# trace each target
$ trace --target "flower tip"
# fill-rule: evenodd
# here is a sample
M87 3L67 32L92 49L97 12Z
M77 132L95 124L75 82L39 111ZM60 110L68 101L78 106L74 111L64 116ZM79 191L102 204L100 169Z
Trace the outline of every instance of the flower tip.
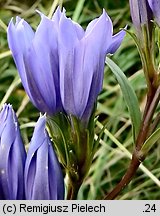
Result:
M55 11L52 17L52 20L57 20L59 22L60 19L62 14L65 13L65 9L63 7L62 12L60 6L58 6Z
M14 25L14 17L12 17L8 25L8 28L10 28L10 26L17 26L19 23L25 21L23 19L18 16L16 16L16 20ZM22 20L22 21L21 22L21 20Z
M40 119L46 119L46 113L42 114L41 112L39 118Z
M34 11L37 11L35 12L39 14L37 15L40 15L41 19L45 17L46 17L42 12L37 9Z
M41 12L37 9L34 11L39 14L41 16L43 16L42 12Z
M2 107L2 109L6 109L9 108L7 109L12 109L12 105L9 103L10 104L4 103Z
M116 51L120 46L126 34L126 30L127 26L124 27L126 28L123 28L120 32L119 31L116 35L112 36L112 42L110 46L109 47L107 52L110 54L114 54Z
M61 9L59 4L55 11L55 13L60 13L61 15Z
M66 11L66 10L63 6L62 10L62 14L63 12L65 15Z
M66 15L64 11L62 11L61 16L62 19L67 19Z
M35 126L35 128L41 129L39 128L41 128L45 129L46 119L46 114L42 115L41 113L40 116Z
M9 23L9 26L12 22L13 24L13 19L15 18L12 17Z
M128 25L124 26L126 27L119 29L122 30L126 31L128 27Z
M106 14L106 11L103 7L102 14Z
M109 16L104 8L103 9L101 16L98 18L102 18L101 19L105 21L103 22L110 22L111 26L112 24L112 22Z
M59 14L65 13L66 11L64 7L63 6L62 10L59 4L54 13L54 14L58 13Z
M38 30L40 25L42 25L43 21L47 21L50 20L47 16L40 11L36 9L36 11L40 17L41 19L41 21L38 27L37 28L36 33ZM44 23L44 26L48 25L46 24L48 23Z
M121 33L123 38L125 36L127 31L128 31L128 25L124 26L126 27L120 28L119 27L120 32L122 32L124 33Z
M15 27L16 28L23 28L25 24L26 21L23 21L25 20L17 16L16 18Z
M106 12L104 8L102 9L102 13L100 17L105 17L106 16Z
M7 28L7 32L9 32L11 28L15 27L14 26L14 22L13 19L15 18L12 17L9 23Z
M24 20L18 16L16 16L16 24L17 24L22 20Z

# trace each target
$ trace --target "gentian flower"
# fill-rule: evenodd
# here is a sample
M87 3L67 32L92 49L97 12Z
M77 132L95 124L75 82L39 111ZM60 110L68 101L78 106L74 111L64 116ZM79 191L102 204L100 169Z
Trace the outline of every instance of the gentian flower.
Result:
M24 167L26 156L25 148L24 147L20 134L17 118L13 110L11 105L7 105L5 104L2 109L0 113L0 199L3 200L12 200L25 199L24 192Z
M150 24L151 18L152 20L153 15L148 3L148 0L129 0L130 6L130 10L133 23L136 30L139 36L140 35L141 35L142 30L142 26L145 25L149 26Z
M57 158L54 152L48 135L46 129L45 131L46 116L41 116L43 117L40 117L36 125L27 155L27 157L25 167L25 189L26 199L30 199L28 200L34 199L41 200L39 199L48 200L53 200L64 199L64 183L61 169Z
M8 40L9 46L12 52L13 56L15 62L23 85L30 99L35 106L42 112L46 112L51 115L61 108L61 105L59 91L59 62L58 58L57 37L57 19L59 19L59 15L58 11L54 15L53 21L49 19L41 13L41 21L35 33L27 22L17 16L15 25L12 18L10 22L8 28Z
M151 8L156 19L157 24L160 26L160 1L158 0L148 0L148 2Z
M61 98L64 109L67 114L71 114L86 122L89 118L93 109L94 104L102 88L104 65L105 61L105 57L107 53L114 53L120 45L124 37L125 33L124 31L119 32L117 35L113 36L113 28L111 20L104 9L102 15L98 18L91 21L87 27L86 31L83 30L82 27L75 23L70 19L65 17L65 13L62 14L59 23L59 30L58 34L59 48L60 82L60 86Z
M101 16L90 22L85 31L79 24L66 17L65 10L61 11L58 7L51 20L41 13L41 21L35 33L33 31L28 23L22 19L17 18L15 24L11 21L8 27L8 42L11 50L24 87L32 102L41 112L46 112L48 128L53 140L62 163L70 180L70 185L74 184L78 190L90 168L96 148L94 144L94 110L97 98L102 88L105 57L108 53L113 54L119 47L125 35L125 31L121 31L113 36L113 26L110 18L104 10ZM63 187L63 180L57 160L50 143L47 132L45 130L45 116L38 121L30 146L25 167L25 185L26 199L63 199L64 194Z
M136 33L133 37L134 40L136 40L135 42L138 47L142 63L143 69L148 87L150 88L156 76L155 68L154 63L155 65L155 61L153 60L154 46L155 48L154 39L154 25L152 21L153 19L153 13L149 5L149 4L148 0L130 0L130 8L132 20L136 31L135 33ZM133 35L132 32L131 35Z
M126 32L122 31L113 36L113 29L112 22L104 9L103 14L98 18L92 21L88 26L85 32L79 24L75 23L70 19L66 18L64 9L62 13L58 7L51 21L41 13L41 21L35 33L33 31L27 22L26 23L23 19L17 18L15 25L11 19L8 29L8 42L21 78L24 87L34 105L41 111L51 115L64 110L69 115L71 114L86 121L90 115L97 97L102 88L103 74L106 53L114 53L120 45Z

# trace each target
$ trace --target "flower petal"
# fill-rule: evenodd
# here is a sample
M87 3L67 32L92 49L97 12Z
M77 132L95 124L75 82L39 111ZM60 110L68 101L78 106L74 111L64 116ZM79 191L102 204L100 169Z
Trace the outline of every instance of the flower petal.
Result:
M32 101L33 99L30 90L28 86L28 82L27 81L25 68L24 61L23 57L26 52L30 46L33 38L34 37L34 33L28 23L18 17L16 19L16 23L14 26L12 18L10 22L7 31L7 35L9 47L11 49L14 60L18 70L20 76L24 87L27 92Z
M65 10L63 10L63 13L61 11L60 6L58 6L53 15L52 19L56 24L56 26L59 26L59 22L62 14L64 13L65 13Z
M61 18L59 24L59 43L63 45L65 48L66 49L70 49L70 48L75 46L75 45L79 40L79 35L77 35L77 30L71 19L66 17L64 13L61 16Z
M1 157L0 164L0 199L24 199L24 182L23 178L24 166L26 155L23 143L22 142L16 117L10 105L4 105L2 112L0 114L2 120L2 114L6 116L5 120L0 122L0 127L2 132L0 136L0 159Z
M59 36L58 34L59 40L59 50L60 78L60 90L62 102L65 109L67 111L70 113L75 114L74 100L73 85L72 80L73 82L74 62L74 47L79 41L79 40L75 26L71 20L65 17L65 15L63 14L60 21L59 32Z
M126 33L125 30L122 30L116 34L112 37L112 42L107 51L107 53L108 53L112 54L116 52L117 48L118 49L122 42Z
M76 106L76 111L77 115L81 118L86 111L87 104L91 103L92 108L99 92L101 91L102 85L104 65L104 60L107 48L111 42L112 38L112 25L110 20L104 10L103 13L96 21L92 26L88 32L76 48L75 51L75 63L73 83L74 87L73 86L74 92L74 98ZM93 88L91 92L91 86L95 86L95 92ZM97 36L97 31L99 33ZM92 112L92 109L89 111Z
M13 53L13 56L21 78L23 85L33 104L42 112L46 112L49 114L53 114L57 109L61 109L61 105L59 85L58 80L59 78L57 42L57 34L55 24L52 20L50 20L42 14L41 15L42 20L35 34L33 32L31 28L23 19L17 18L16 24L14 25L12 20L10 23L8 29L8 37L9 45ZM18 43L20 37L20 44ZM47 43L45 42L47 39Z
M54 22L50 20L46 17L43 14L42 19L42 20L35 34L35 38L26 58L26 66L27 64L29 70L27 74L29 78L28 82L29 84L34 83L29 87L32 88L33 86L33 92L32 90L33 97L37 104L40 109L41 110L50 114L53 114L58 106L60 106L59 95L59 88L58 81L59 77L58 70L58 64L57 41L57 36L54 30ZM40 103L37 98L34 94L38 95L39 92L39 99L40 97L41 99ZM44 42L47 40L47 43ZM30 71L30 75L29 77L29 73Z
M46 117L47 116L43 116L41 117L40 117L36 125L30 145L27 157L25 168L25 183L26 199L36 199L40 200L44 199L49 200L54 199L58 199L59 196L64 198L64 185L63 178L60 167L59 167L58 163L59 163L53 151L49 137L45 129ZM60 180L58 183L57 180L59 180L59 175L60 176ZM57 185L59 185L60 189L59 189ZM58 193L62 193L61 195Z
M14 56L24 53L26 50L27 49L29 48L34 37L34 33L32 29L28 23L22 19L18 17L17 16L15 26L13 23L13 19L11 19L11 20L8 27L7 31L8 35L8 39L9 47L11 50Z

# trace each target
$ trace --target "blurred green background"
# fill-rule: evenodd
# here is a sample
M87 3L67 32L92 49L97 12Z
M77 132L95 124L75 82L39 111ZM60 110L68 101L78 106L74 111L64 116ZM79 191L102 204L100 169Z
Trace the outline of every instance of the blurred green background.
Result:
M7 26L11 18L17 15L25 19L35 30L41 18L35 11L37 9L50 17L59 3L64 6L68 16L79 23L85 28L92 19L97 17L101 14L104 7L114 23L114 33L118 32L120 28L122 28L127 24L129 29L133 31L130 16L128 0L81 0L77 1L73 0L39 0L35 1L27 0L0 0L0 109L3 103L12 103L14 109L17 113L24 143L27 147L31 138L34 126L39 114L38 110L33 107L25 93L21 83L7 44L6 31ZM118 84L112 72L105 66L103 89L98 99L97 117L99 121L95 129L96 134L95 137L99 134L101 126L106 124L106 129L100 142L99 148L96 154L89 174L79 192L78 199L100 199L114 187L119 181L125 172L129 164L133 148L131 124L129 114ZM132 181L116 199L160 199L160 146L158 142L152 150ZM146 86L138 53L132 38L127 34L121 46L112 58L124 72L130 81L138 97L141 110L143 110L146 97Z

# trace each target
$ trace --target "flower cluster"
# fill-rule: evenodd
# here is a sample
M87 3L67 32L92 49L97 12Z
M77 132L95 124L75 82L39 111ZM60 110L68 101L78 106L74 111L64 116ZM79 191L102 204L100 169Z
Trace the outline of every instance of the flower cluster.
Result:
M123 30L113 36L113 26L110 18L104 10L101 16L90 22L85 31L79 24L66 17L65 10L61 11L59 6L51 19L39 12L41 17L41 21L35 33L29 24L17 16L15 25L12 19L8 27L8 42L24 88L33 104L43 113L46 113L48 129L63 165L69 178L69 186L68 193L73 198L76 194L90 168L97 145L94 145L94 122L95 106L98 95L102 88L104 67L106 54L113 54L119 47L124 37L125 33ZM57 185L57 179L61 179L58 168L47 165L46 163L57 164L54 153L51 151L48 138L44 139L36 128L35 133L39 134L39 144L33 137L26 161L24 177L25 179L25 188L29 188L26 192L26 198L42 198L41 194L37 195L37 191L44 190L52 181L54 190L53 193L46 190L45 199L50 197L54 198L58 197L54 191L56 187L58 192L63 188ZM47 174L47 168L51 170L40 190L42 173L37 172L40 170ZM39 120L39 124L45 120ZM44 130L44 123L42 125Z
M107 53L114 53L120 45L124 37L125 33L123 30L113 36L113 27L110 18L104 10L100 17L90 22L85 32L79 24L66 17L64 9L61 13L59 6L51 19L49 19L41 13L41 21L35 33L27 22L17 16L15 25L12 19L8 28L8 42L11 50L24 87L32 102L41 112L45 112L50 115L60 112L64 112L68 115L73 115L85 122L89 119L95 102L98 95L101 90L102 86L105 57Z
M4 200L9 199L16 200L25 199L29 200L34 199L41 200L39 199L50 200L64 199L64 185L62 173L58 160L55 154L50 141L49 137L45 129L46 115L40 117L35 127L32 139L29 148L27 155L23 145L18 124L16 116L11 106L5 104L2 109L0 113L0 199Z

